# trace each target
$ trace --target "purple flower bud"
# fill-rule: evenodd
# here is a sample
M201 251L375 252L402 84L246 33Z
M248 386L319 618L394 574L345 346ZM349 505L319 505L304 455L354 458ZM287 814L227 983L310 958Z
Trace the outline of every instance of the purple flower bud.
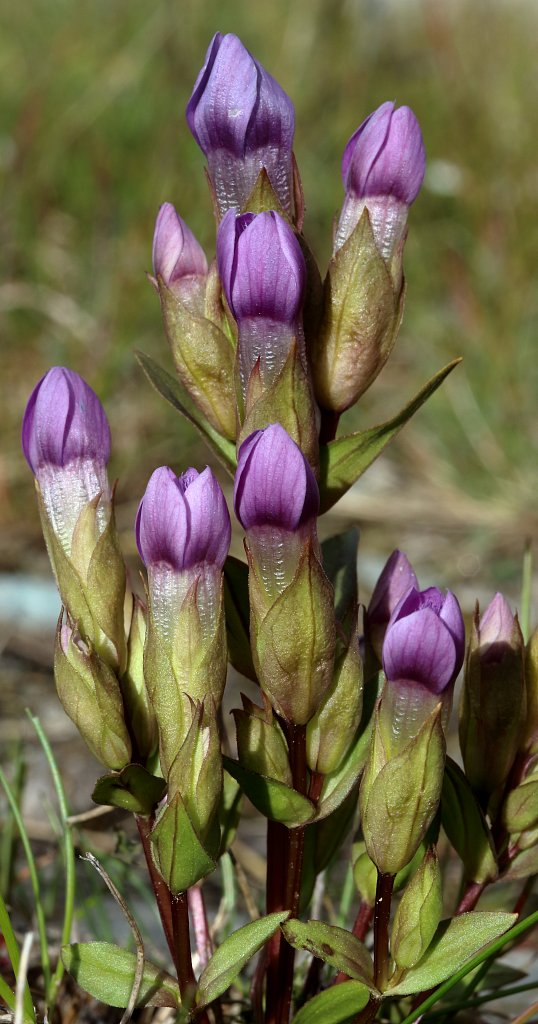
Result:
M280 424L276 423L263 430L256 431L247 438L240 447L234 489L234 504L236 515L245 530L270 526L292 532L311 522L316 517L319 506L319 492L312 469L299 448Z
M383 640L390 619L397 605L412 586L418 590L418 581L414 571L406 555L396 549L388 559L375 586L367 611L368 632L373 646L380 660Z
M204 65L197 79L186 110L187 122L194 137L207 158L210 175L221 214L232 207L243 207L254 186L260 170L265 167L272 185L284 209L291 211L292 153L294 130L294 110L292 102L272 76L254 59L235 35L216 33L208 49Z
M204 251L187 225L178 214L171 203L164 203L160 208L156 221L153 242L153 265L155 277L160 276L168 287L186 277L207 275L208 267Z
M201 474L192 468L178 478L169 467L161 467L152 474L139 508L136 523L136 536L139 552L146 566L152 567L164 564L178 574L203 564L213 566L221 570L228 553L231 536L230 518L222 491L209 466Z
M513 645L513 638L515 618L504 596L498 591L479 620L478 634L479 638L479 654L482 665L500 663L508 648Z
M301 313L306 281L306 268L301 248L292 229L276 212L248 213L238 217L231 209L222 220L217 237L217 255L219 274L227 301L238 324L239 338L239 366L244 392L254 365L260 359L260 372L264 386L269 386L285 363L292 338L296 336L302 351L302 332Z
M49 467L66 468L70 463L90 460L103 468L107 465L110 454L110 430L104 410L96 394L78 374L66 368L54 367L38 382L29 399L24 416L22 428L22 446L25 457L34 475L39 476L41 470Z
M347 143L342 160L342 173L346 195L337 232L336 248L340 247L349 236L363 213L364 206L368 207L375 239L383 256L389 258L402 238L407 217L407 210L417 197L425 173L425 151L420 127L412 110L406 106L396 109L392 102L385 102L360 125Z
M388 681L409 681L421 684L432 693L441 695L455 680L463 661L465 638L464 623L459 605L453 594L448 591L445 596L435 587L421 592L413 587L401 600L394 611L388 626L383 647L383 666Z

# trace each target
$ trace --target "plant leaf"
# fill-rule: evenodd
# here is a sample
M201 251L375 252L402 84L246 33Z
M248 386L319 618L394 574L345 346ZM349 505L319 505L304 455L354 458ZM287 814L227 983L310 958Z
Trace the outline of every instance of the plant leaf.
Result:
M370 954L362 942L347 930L315 920L309 920L306 924L296 919L292 919L282 926L282 930L288 942L296 949L305 949L313 955L365 985L373 992L377 991L373 983L373 966Z
M92 796L93 801L98 804L116 806L136 814L148 815L162 798L166 790L166 782L161 778L153 776L141 765L133 763L128 765L118 773L112 773L104 775L97 780Z
M428 990L438 985L456 972L481 949L507 931L517 921L517 915L505 913L471 912L441 923L429 948L422 960L414 967L408 970L400 981L393 986L389 983L386 995L409 995Z
M366 986L355 980L350 980L337 985L334 985L317 995L302 1007L293 1019L292 1024L350 1024L358 1013L367 1005L370 997L370 991Z
M285 784L250 771L234 760L224 756L223 765L226 771L235 778L246 795L257 809L266 817L284 824L289 828L303 825L312 820L315 814L314 805L304 796Z
M333 506L381 453L389 442L434 392L462 359L458 358L452 361L429 380L418 393L395 417L375 427L332 441L327 445L322 445L320 449L320 514L325 512Z
M99 1000L111 1006L125 1008L128 1004L135 976L136 962L136 955L108 942L89 942L66 945L61 948L61 958L65 968L83 989ZM181 1003L179 988L174 978L149 961L145 961L141 985L136 1006L164 1006L178 1008Z
M323 567L333 585L335 593L335 612L338 619L342 622L349 608L357 603L358 596L357 577L357 556L359 540L359 531L357 527L353 527L343 533L326 539L321 545Z
M449 839L464 863L467 878L478 883L496 879L498 871L493 843L487 822L468 781L462 770L451 758L447 758L443 783L441 806L442 824Z
M210 448L227 471L233 476L237 463L236 459L235 446L232 442L218 433L205 419L179 381L170 374L147 354L137 351L135 355L146 376L157 392L199 431Z
M342 763L335 772L325 778L316 816L317 821L322 819L333 813L343 802L356 784L362 772L368 755L371 730L368 726L361 731L360 726L354 741Z
M250 613L248 589L248 567L246 563L232 556L227 556L224 567L224 600L229 661L236 670L255 682L257 678L252 659L250 644Z
M215 952L200 977L196 999L198 1006L207 1006L227 989L250 959L266 942L289 915L289 911L280 911L254 921L244 926L229 936Z

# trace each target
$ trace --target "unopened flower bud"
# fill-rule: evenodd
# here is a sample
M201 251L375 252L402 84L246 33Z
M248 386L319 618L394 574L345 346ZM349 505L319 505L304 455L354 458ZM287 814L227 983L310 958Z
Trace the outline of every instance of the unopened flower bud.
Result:
M217 256L219 273L228 304L237 322L238 336L239 369L242 391L245 395L251 373L258 360L261 383L265 389L272 384L286 361L292 341L296 340L303 359L304 349L301 317L306 278L305 262L301 248L290 226L275 212L247 213L237 217L231 209L222 220L217 237Z
M186 110L187 122L194 137L207 158L209 173L220 214L233 207L241 209L252 191L262 167L266 170L271 184L283 208L291 213L292 199L292 153L294 130L294 110L292 102L272 76L254 59L235 35L217 33L210 44L203 67L198 77Z
M78 374L66 368L54 367L38 382L29 399L24 416L22 430L22 445L25 457L38 482L46 512L54 532L66 553L70 555L74 530L82 509L93 499L97 499L96 528L102 533L110 514L110 492L106 469L110 454L110 431L104 410L96 394Z
M398 967L407 969L412 967L421 960L430 945L441 919L443 906L441 873L435 849L431 847L426 854L419 868L412 877L405 890L396 911L391 936L391 953Z
M324 774L329 774L337 770L349 749L356 734L361 716L363 700L363 668L359 648L358 630L354 629L348 647L336 660L333 682L315 715L309 723L307 729L307 762L311 770Z
M521 742L521 730L525 715L524 644L518 621L501 593L497 593L482 616L476 611L471 632L460 711L460 742L466 774L472 786L486 803L489 796L506 781Z
M158 722L163 770L167 772L185 736L185 709L189 700L201 701L210 696L218 706L222 697L226 670L226 649L223 604L222 568L228 552L231 530L226 503L219 485L209 467L200 474L191 468L178 479L170 468L162 467L153 473L138 512L136 530L138 549L148 569L149 612L144 664L146 681Z
M97 396L79 375L68 369L56 367L48 372L36 386L27 405L22 426L22 443L24 454L36 478L39 508L45 540L63 603L84 637L114 669L122 672L125 666L125 626L124 622L125 572L114 523L111 494L107 476L107 465L110 453L110 431L104 410Z
M183 301L188 301L191 292L202 290L208 271L208 266L205 253L188 226L177 213L173 205L167 202L160 207L156 221L153 242L153 267L155 278L161 278L165 285L179 295Z
M348 238L359 221L364 208L368 208L374 236L380 252L389 261L404 237L408 209L419 193L425 170L425 151L419 124L413 112L406 106L396 109L392 102L385 102L364 121L347 143L342 160L342 173L346 195L336 234L335 248L339 248Z
M418 589L418 583L416 575L409 561L404 553L396 549L388 559L375 586L366 614L366 624L369 640L380 662L382 657L382 646L387 627L393 613L399 602L411 587Z
M246 545L249 562L249 586L253 658L260 683L276 711L295 724L306 724L316 711L332 677L335 637L332 587L320 565L315 525L320 496L311 468L299 449L279 424L274 424L264 430L256 431L240 446L233 498L236 514L247 533Z

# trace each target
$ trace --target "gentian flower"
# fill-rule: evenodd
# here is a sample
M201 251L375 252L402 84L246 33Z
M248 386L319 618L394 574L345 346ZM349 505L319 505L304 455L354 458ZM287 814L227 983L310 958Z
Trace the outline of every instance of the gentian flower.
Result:
M260 359L260 374L263 385L269 386L285 363L293 337L298 341L300 352L304 351L301 315L306 281L306 267L301 248L292 229L276 212L247 213L237 217L231 209L222 220L217 237L217 258L220 277L225 295L238 326L239 369L244 393L256 361Z
M382 256L389 261L404 235L408 208L416 199L423 180L425 168L425 151L419 124L412 110L406 106L396 109L392 102L385 102L363 122L347 143L342 160L342 174L346 195L336 234L335 249L339 248L347 239L358 222L365 207L368 209L375 239Z
M465 637L463 620L459 604L450 590L444 596L436 587L419 592L414 586L405 594L396 607L389 622L383 646L383 667L388 681L408 681L420 684L432 693L440 694L454 682L463 662Z
M255 184L261 169L265 168L273 188L283 208L291 213L292 179L292 154L294 131L294 108L290 99L271 75L254 59L235 35L217 33L210 44L203 67L196 81L186 112L189 128L206 157L217 203L221 215L232 207L243 208Z
M153 242L153 267L155 278L161 278L164 284L175 292L182 301L188 301L191 291L197 293L203 289L208 271L207 259L203 250L188 226L178 214L171 203L164 203L159 210L155 226Z

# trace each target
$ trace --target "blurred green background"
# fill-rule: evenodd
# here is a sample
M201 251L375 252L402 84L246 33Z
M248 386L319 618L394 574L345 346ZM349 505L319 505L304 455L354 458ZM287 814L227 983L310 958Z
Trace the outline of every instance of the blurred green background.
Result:
M275 0L268 6L239 0L33 0L0 0L0 170L3 185L0 224L0 328L3 340L0 568L7 571L45 565L30 477L19 451L20 420L29 391L51 364L67 364L85 376L102 397L111 421L114 441L112 476L119 476L119 517L127 549L133 551L131 528L136 506L152 468L167 461L177 470L206 459L202 443L149 388L135 362L132 351L139 347L170 367L157 299L144 274L150 268L153 221L160 202L171 200L212 255L215 235L201 156L185 124L184 108L213 31L235 31L294 99L297 114L296 151L306 193L306 233L324 271L330 251L332 220L342 200L339 159L348 136L372 109L388 98L412 106L422 126L428 155L427 183L411 213L406 259L408 298L403 330L389 365L347 422L350 427L369 425L390 415L442 364L460 353L465 362L336 512L339 523L360 519L367 541L385 558L396 542L454 586L516 587L524 539L537 533L537 355L538 176L536 146L538 4L533 2L368 0Z

